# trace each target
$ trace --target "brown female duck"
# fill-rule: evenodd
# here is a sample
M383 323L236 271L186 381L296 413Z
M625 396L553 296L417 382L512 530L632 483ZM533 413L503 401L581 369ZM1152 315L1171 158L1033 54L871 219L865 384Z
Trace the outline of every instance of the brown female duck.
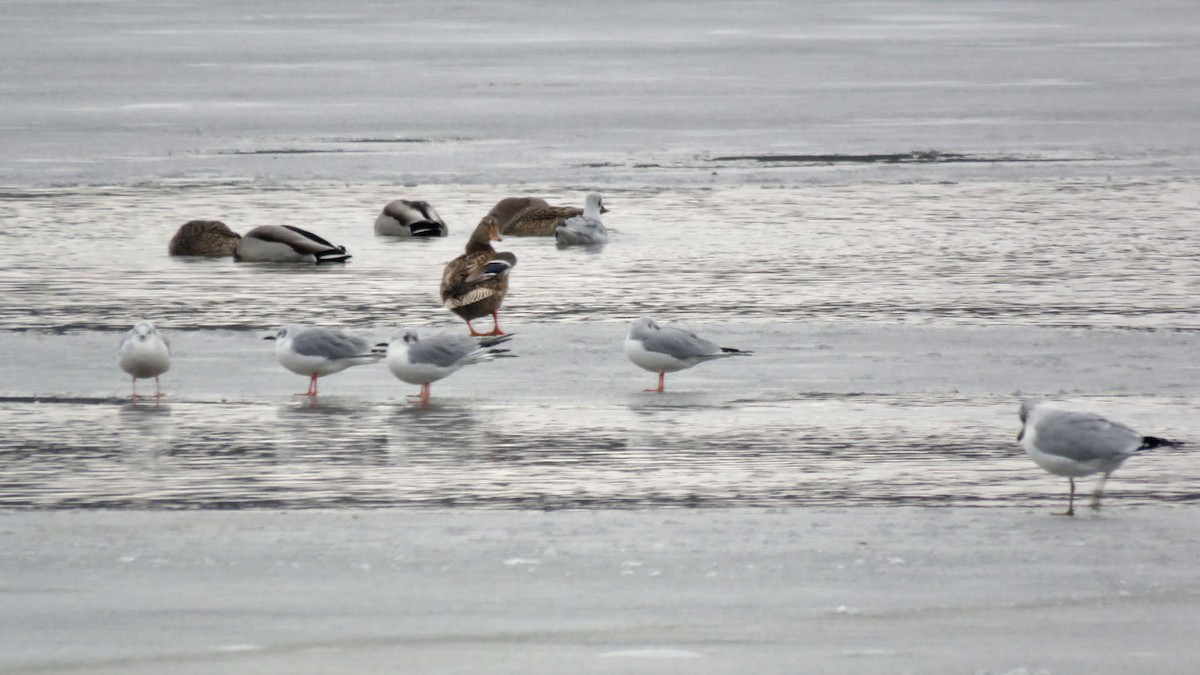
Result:
M491 213L501 224L501 233L505 235L518 236L555 236L555 229L566 219L582 214L585 210L574 207L551 206L544 200L539 198L526 197L522 198L508 198L497 203L493 208ZM601 213L606 213L607 209L601 206Z
M182 225L169 242L168 251L170 256L195 256L218 257L232 256L241 237L220 221L192 220Z
M512 253L495 251L490 242L502 240L499 223L495 217L489 215L482 219L467 242L464 254L452 260L446 265L440 287L440 295L445 307L464 319L473 336L486 335L504 335L498 324L498 311L507 292L509 272L516 263L516 257ZM471 324L471 320L483 317L489 314L493 317L494 327L490 333L478 333Z

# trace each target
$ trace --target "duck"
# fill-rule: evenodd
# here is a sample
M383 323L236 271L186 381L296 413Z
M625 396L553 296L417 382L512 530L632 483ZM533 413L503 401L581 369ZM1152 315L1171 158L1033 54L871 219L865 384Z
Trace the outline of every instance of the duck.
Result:
M281 226L258 226L246 233L237 244L234 253L234 260L244 262L303 262L320 264L330 262L343 262L351 257L344 246L336 246L316 234L294 226L285 225Z
M170 369L170 349L169 342L159 334L151 321L143 320L138 322L123 336L118 348L118 364L123 371L131 376L132 384L131 399L136 401L139 397L136 388L137 379L155 378L156 387L155 399L163 397L160 386L159 377Z
M239 234L233 231L221 221L193 220L181 226L170 240L168 246L169 256L190 256L223 257L233 256L236 247L241 238Z
M573 207L551 206L538 198L536 204L531 197L531 204L510 217L508 222L502 224L501 234L515 236L554 236L557 227L564 220L582 214L584 209ZM599 213L607 213L607 209L601 205Z
M437 212L428 202L398 199L387 204L374 222L374 231L376 235L421 238L444 237L448 235L448 227Z
M275 341L275 355L280 364L289 371L310 377L309 389L302 396L317 397L317 381L319 377L334 374L355 366L364 365L381 360L385 355L372 350L367 340L333 329L295 324L289 324L280 328L275 335L263 339Z
M386 362L390 372L397 378L409 384L420 384L420 394L413 399L423 406L428 406L431 383L446 378L465 366L504 357L513 357L509 350L496 347L511 339L511 335L489 337L478 340L462 335L438 334L420 335L415 329L403 328L394 334L389 342L377 344L377 348L386 348Z
M587 196L583 212L579 215L565 219L558 224L555 230L555 238L558 246L587 245L595 246L604 244L609 241L607 230L599 216L604 212L601 194L592 193Z
M623 346L629 360L642 369L658 373L658 383L656 388L644 390L648 392L663 393L665 374L690 368L704 362L734 356L747 356L753 352L727 347L722 347L689 331L671 326L663 326L651 317L643 316L634 320Z
M530 207L550 207L549 203L544 199L538 197L524 196L522 197L506 197L497 202L492 208L487 215L495 217L500 224L502 234L506 232L515 216Z
M485 216L476 227L465 246L465 252L451 261L445 266L440 286L440 296L446 308L465 320L472 336L484 336L505 335L498 323L498 311L505 297L509 283L509 273L516 264L516 256L509 252L497 252L492 246L491 241L502 241L498 221L492 216ZM493 317L493 331L487 333L478 333L470 322L489 314Z

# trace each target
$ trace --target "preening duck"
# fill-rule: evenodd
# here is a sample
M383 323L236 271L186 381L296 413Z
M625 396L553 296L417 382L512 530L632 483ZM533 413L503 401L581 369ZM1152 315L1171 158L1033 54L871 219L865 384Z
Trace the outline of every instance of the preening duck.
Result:
M504 335L498 324L498 310L503 302L508 288L510 270L516 265L516 256L508 252L496 252L490 242L502 240L497 220L491 216L485 216L476 227L466 245L465 252L448 263L445 268L440 286L440 295L445 307L465 320L472 335ZM494 327L490 333L477 333L470 322L489 314L493 317Z
M351 257L343 246L336 246L316 234L297 227L284 225L285 226L259 226L246 233L237 244L234 254L235 260L246 262L305 262L318 264L328 262L343 262Z
M241 236L219 221L193 220L186 223L179 228L168 244L168 253L172 256L195 256L218 257L232 256Z
M550 207L546 200L536 197L526 196L522 197L509 197L499 200L487 214L493 217L499 222L502 234L507 233L510 226L516 216L526 209L532 207Z
M583 209L572 207L552 206L545 204L544 200L537 199L541 204L532 203L511 217L501 230L501 234L516 236L554 236L557 227L565 220L583 213ZM604 213L608 210L601 205L599 213Z
M375 235L422 238L429 237L444 237L448 235L448 227L437 212L428 202L398 199L386 205L374 224Z

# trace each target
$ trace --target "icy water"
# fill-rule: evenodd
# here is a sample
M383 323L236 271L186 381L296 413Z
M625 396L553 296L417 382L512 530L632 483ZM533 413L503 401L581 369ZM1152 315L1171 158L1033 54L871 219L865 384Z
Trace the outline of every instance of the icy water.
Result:
M1194 237L1200 180L1081 180L615 189L605 191L613 243L600 250L559 250L546 239L506 239L500 246L519 257L502 317L519 358L473 367L433 386L434 405L417 409L403 398L415 391L376 365L324 378L315 403L293 397L306 383L277 365L263 336L289 321L342 327L382 341L401 324L464 330L436 301L441 270L491 203L510 194L541 194L556 203L579 203L585 190L572 186L229 184L152 185L141 187L7 189L0 192L0 238L12 263L0 271L0 343L6 354L0 404L0 507L214 508L451 505L546 508L593 507L882 504L1058 506L1067 485L1035 468L1015 446L1017 401L1025 395L1047 396L1114 416L1148 433L1192 441L1197 434L1200 242ZM354 257L345 266L277 266L167 257L166 243L179 224L193 218L220 219L242 233L257 224L299 224L347 247ZM643 393L655 377L626 362L620 348L629 319L643 312L683 324L725 344L755 351L754 357L707 364L669 377L666 395ZM1186 447L1133 458L1109 483L1110 504L1192 502L1200 493L1194 455ZM173 341L175 357L162 403L126 401L128 383L114 362L117 335L139 318L153 318ZM397 241L373 236L371 222L384 203L399 196L431 200L451 225L451 237L433 241Z

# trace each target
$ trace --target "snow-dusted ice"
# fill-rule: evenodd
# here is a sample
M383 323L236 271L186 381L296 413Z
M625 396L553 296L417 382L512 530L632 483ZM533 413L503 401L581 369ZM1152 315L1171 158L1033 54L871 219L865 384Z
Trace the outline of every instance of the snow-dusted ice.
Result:
M1019 414L1023 427L1017 438L1028 455L1038 466L1055 475L1068 477L1070 486L1068 508L1062 515L1074 515L1075 479L1098 473L1102 475L1093 495L1092 509L1099 510L1105 484L1110 475L1137 452L1163 446L1174 446L1176 442L1152 436L1145 436L1123 424L1112 421L1093 413L1064 410L1047 401L1025 401L1020 405Z

